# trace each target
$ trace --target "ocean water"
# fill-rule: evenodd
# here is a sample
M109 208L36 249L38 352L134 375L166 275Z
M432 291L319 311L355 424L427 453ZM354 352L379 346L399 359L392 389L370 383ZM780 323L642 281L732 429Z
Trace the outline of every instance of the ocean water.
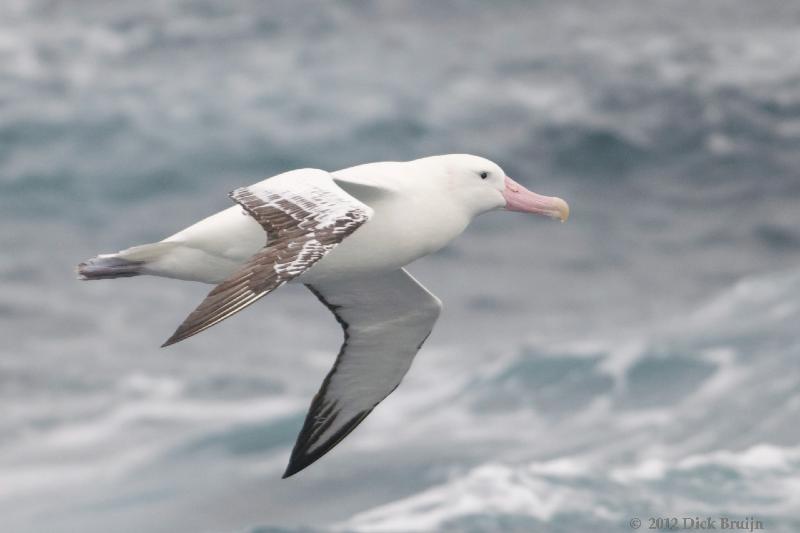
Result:
M772 0L495 2L454 1L228 2L160 0L130 2L5 0L0 8L0 444L0 530L17 532L188 532L629 531L632 518L704 516L759 519L770 533L800 531L800 91L799 4ZM231 320L165 351L157 348L208 290L207 286L145 277L93 283L76 282L72 267L89 256L159 239L229 204L226 191L284 170L307 166L334 169L372 160L402 160L451 151L488 156L530 189L568 199L573 217L564 225L508 213L485 214L454 245L409 267L445 304L445 312L402 385L346 440L311 468L288 480L279 479L309 402L338 352L340 333L332 317L302 287L286 287Z

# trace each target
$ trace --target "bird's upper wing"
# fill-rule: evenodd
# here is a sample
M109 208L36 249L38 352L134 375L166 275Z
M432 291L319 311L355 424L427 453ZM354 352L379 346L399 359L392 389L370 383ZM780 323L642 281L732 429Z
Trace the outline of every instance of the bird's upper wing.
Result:
M361 177L349 176L346 170L332 174L334 182L345 191L352 196L363 202L376 202L382 199L397 193L396 189L384 183L377 183L374 176L370 176L372 179L368 181Z
M244 208L246 212L262 225L266 232L266 245L233 274L214 288L205 299L185 320L163 346L176 343L200 332L231 316L285 283L300 275L330 251L371 217L372 209L354 198L336 185L328 172L314 169L304 169L279 175L250 186L236 189L229 196Z
M332 312L344 330L344 341L334 364L312 402L304 424L295 445L284 477L288 477L308 466L329 451L363 421L373 408L394 390L408 370L414 357L431 331L441 309L441 302L402 268L401 270L334 284L307 286Z

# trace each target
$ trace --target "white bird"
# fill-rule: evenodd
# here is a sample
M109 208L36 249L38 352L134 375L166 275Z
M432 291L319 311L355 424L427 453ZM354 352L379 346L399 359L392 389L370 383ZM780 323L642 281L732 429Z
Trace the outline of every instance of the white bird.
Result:
M226 319L289 281L304 283L333 314L344 330L344 342L333 366L313 400L283 477L291 476L316 461L349 434L400 383L440 314L442 303L402 267L441 248L460 235L475 216L496 209L535 213L566 220L570 212L566 201L533 193L509 178L497 164L477 156L458 154L428 157L407 162L382 162L360 165L331 173L313 168L287 172L229 193L238 205L219 212L159 242L137 246L112 254L99 255L77 266L80 279L92 280L148 274L217 285L162 346L177 343Z

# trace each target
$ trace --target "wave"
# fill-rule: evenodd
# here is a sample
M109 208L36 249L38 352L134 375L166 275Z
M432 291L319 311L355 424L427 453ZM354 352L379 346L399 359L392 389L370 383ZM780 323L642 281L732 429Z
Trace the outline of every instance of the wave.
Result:
M790 272L744 280L697 310L622 348L600 349L601 343L586 349L525 349L482 378L471 380L456 396L459 407L472 414L486 440L494 443L496 459L450 475L445 482L408 497L361 513L338 525L342 531L481 531L489 529L563 531L591 521L602 531L616 531L636 514L690 516L702 512L739 517L744 509L781 531L789 531L799 519L796 492L792 489L800 464L797 430L793 422L799 410L800 375L788 372L800 354L793 329L800 316L800 272ZM449 447L478 446L478 433L462 434ZM450 421L464 425L464 419L438 417L436 426L446 434L459 434L458 427L445 429ZM743 410L752 421L742 430Z
M763 501L773 531L795 523L798 427L797 323L800 319L798 204L800 196L800 57L796 43L797 5L738 1L648 3L614 0L612 9L597 10L588 2L504 2L490 9L479 3L384 0L375 3L241 2L223 5L204 2L70 3L11 0L0 22L0 242L7 253L0 268L0 362L2 514L16 517L13 530L112 529L110 514L125 511L132 529L170 510L164 531L178 531L200 509L224 531L265 520L291 529L303 517L313 526L480 530L618 530L626 508L665 512L658 502L672 498L675 512L721 512ZM567 197L575 209L570 223L559 228L523 218L482 217L468 238L411 268L446 301L446 313L403 384L333 453L287 485L276 481L308 403L333 359L342 332L324 310L289 287L255 309L168 353L155 350L173 317L177 322L207 289L152 279L86 286L73 283L72 266L88 256L158 239L227 205L226 191L290 168L309 166L334 169L376 159L401 159L461 150L489 156L536 191ZM301 332L308 349L297 351L298 322L321 325ZM60 521L31 525L32 514Z
M507 531L567 531L581 524L591 524L595 531L618 531L634 517L693 517L698 515L727 516L741 521L753 516L777 531L790 532L798 521L798 498L794 489L796 472L800 469L800 449L761 444L738 452L724 451L688 457L673 463L656 460L648 460L622 467L597 464L590 466L580 459L562 458L552 461L513 465L498 463L487 463L471 470L464 475L405 499L360 513L337 527L341 531L386 532L436 531L482 531L500 529Z

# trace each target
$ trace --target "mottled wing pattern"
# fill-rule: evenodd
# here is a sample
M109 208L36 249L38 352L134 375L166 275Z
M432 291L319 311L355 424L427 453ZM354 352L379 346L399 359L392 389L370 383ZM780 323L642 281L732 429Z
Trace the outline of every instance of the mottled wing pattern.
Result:
M308 285L309 289L331 310L344 331L344 340L335 363L315 396L295 445L284 477L291 476L319 459L349 434L386 397L396 388L410 367L414 357L431 331L441 309L441 302L403 269L364 279L325 285Z
M239 188L230 194L231 198L242 206L246 212L263 226L267 235L267 243L263 249L251 257L239 270L215 287L162 346L168 346L201 332L238 312L304 272L368 220L372 213L371 209L355 199L336 186L328 173L321 171L303 170L277 176L249 187Z

